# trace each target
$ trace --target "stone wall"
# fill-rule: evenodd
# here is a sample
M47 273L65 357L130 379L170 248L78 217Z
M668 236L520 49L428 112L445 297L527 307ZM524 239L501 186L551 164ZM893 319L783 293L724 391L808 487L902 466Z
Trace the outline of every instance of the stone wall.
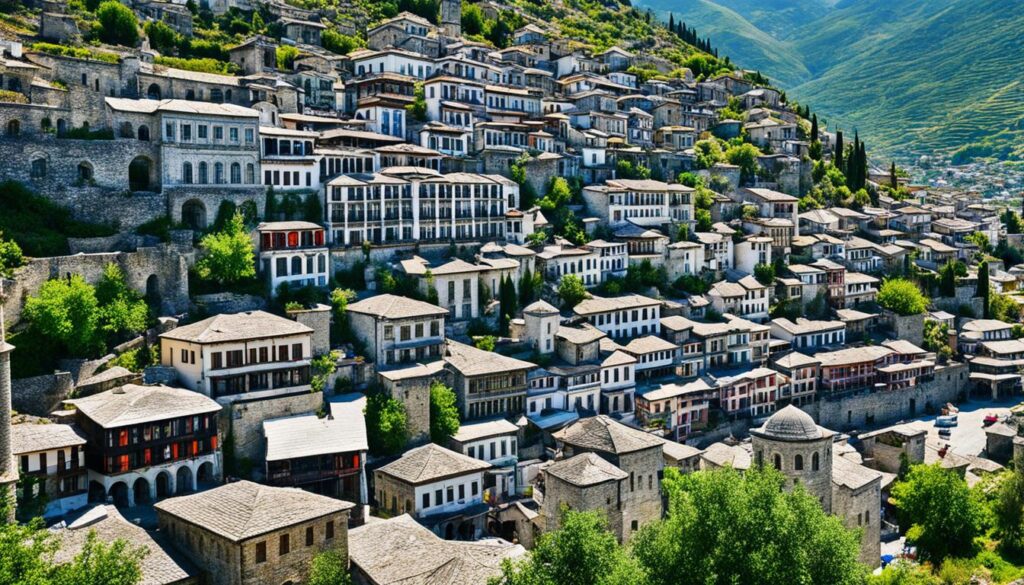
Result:
M226 292L194 296L193 301L201 313L210 314L235 313L265 309L267 305L266 298L253 295Z
M263 422L270 419L294 415L315 413L323 404L323 392L303 392L293 395L242 402L236 402L227 406L222 412L221 428L231 428L234 435L236 458L249 458L254 464L255 469L263 470L263 458L265 454L265 443L262 427ZM228 416L230 420L223 418Z
M426 377L404 379L396 383L381 378L390 395L404 405L406 413L410 444L421 444L429 441L430 431L430 386L433 379ZM441 370L438 379L447 385L451 386L450 373L446 370Z
M967 364L953 362L944 368L937 370L932 381L899 390L860 393L833 399L822 399L803 408L821 425L834 431L846 431L888 425L923 414L928 409L937 410L946 402L957 402L959 397L967 391L969 385Z
M191 227L204 228L213 224L221 204L226 201L234 203L237 208L248 202L255 204L258 217L263 217L266 199L266 189L261 185L226 185L206 186L188 185L186 186L169 186L163 190L166 197L167 214L175 224L184 222L183 216L187 215L190 222L197 214L201 221L201 225ZM194 211L183 215L183 209L187 205Z
M54 372L56 373L28 378L16 379L12 381L12 406L16 412L37 416L46 416L66 399L70 397L74 387L74 383L70 372Z
M843 519L847 528L857 530L863 530L860 546L860 561L869 567L874 568L880 565L880 483L876 481L857 490L851 490L843 486L838 486L833 490L832 501L832 513Z
M900 339L908 341L918 346L923 345L923 334L924 314L902 316L887 310L883 310L882 315L882 319L888 329L892 332L894 339Z
M0 175L20 181L51 197L74 193L78 187L93 185L122 192L128 189L128 171L130 163L138 157L143 157L150 162L151 176L155 184L151 191L158 191L159 146L153 142L129 139L93 140L60 138L52 134L16 137L4 136L0 141ZM32 178L32 160L46 159L46 172L44 177ZM83 163L91 168L92 181L80 180L79 167Z
M312 346L312 356L318 356L330 352L331 307L319 303L317 306L311 309L296 311L288 311L289 316L297 322L305 325L313 329Z
M382 473L378 470L373 473L373 488L372 501L376 502L378 508L387 511L393 515L397 515L405 513L416 516L416 499L414 486L398 480L387 474Z
M188 257L183 249L163 244L155 247L141 248L135 252L124 252L97 254L87 254L33 259L16 271L13 279L5 281L5 289L8 294L4 307L9 326L19 321L24 302L31 295L36 294L45 281L56 278L66 278L73 274L81 275L86 281L94 284L99 281L107 264L115 263L124 271L128 286L142 294L158 294L161 306L161 312L167 314L184 312L188 306Z
M635 531L661 518L663 510L660 485L660 479L664 465L663 449L660 446L620 455L618 466L631 477L623 483L622 541L629 540Z
M149 247L159 245L161 240L153 236L146 236L133 233L120 233L105 237L77 238L68 238L69 254L73 255L81 253L96 253L117 252L121 251L128 252L134 251L141 247Z
M609 531L613 533L621 543L628 540L628 523L623 520L624 511L620 505L620 498L629 491L628 480L611 481L585 487L576 486L549 474L545 474L544 497L538 520L543 532L547 533L560 529L560 511L563 504L580 511L599 511L607 518Z

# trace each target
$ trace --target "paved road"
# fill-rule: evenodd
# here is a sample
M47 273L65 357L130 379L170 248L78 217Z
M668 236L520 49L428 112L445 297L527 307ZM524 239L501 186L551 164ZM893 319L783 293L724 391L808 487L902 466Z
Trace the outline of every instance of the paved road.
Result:
M927 416L919 418L908 423L916 427L926 429L929 437L942 442L948 442L952 447L953 452L966 456L977 456L982 454L986 445L986 437L983 418L991 412L1003 418L1010 413L1010 408L1018 404L1019 399L997 401L985 400L974 400L957 405L961 409L958 418L958 427L953 427L950 439L940 438L938 434L939 427L934 426L935 416Z

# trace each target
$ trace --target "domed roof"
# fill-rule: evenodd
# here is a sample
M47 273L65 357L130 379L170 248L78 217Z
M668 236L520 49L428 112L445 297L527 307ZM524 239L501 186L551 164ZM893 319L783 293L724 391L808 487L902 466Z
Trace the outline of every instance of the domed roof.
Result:
M830 433L817 425L809 414L791 404L771 416L762 427L752 432L765 438L784 441L804 441L822 439Z

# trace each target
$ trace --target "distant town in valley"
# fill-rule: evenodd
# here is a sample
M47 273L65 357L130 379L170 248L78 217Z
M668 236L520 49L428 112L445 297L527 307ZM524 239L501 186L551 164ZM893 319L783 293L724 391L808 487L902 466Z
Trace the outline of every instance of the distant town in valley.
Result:
M891 157L872 154L870 137L819 115L760 72L735 63L692 23L625 3L585 0L0 0L0 580L31 584L180 585L626 585L719 584L909 585L1024 584L1024 170L1014 162L971 159L947 151Z

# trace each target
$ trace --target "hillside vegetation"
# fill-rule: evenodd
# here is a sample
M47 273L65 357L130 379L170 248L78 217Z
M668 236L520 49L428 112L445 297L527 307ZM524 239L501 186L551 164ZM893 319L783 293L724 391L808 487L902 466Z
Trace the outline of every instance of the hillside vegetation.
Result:
M875 153L910 155L930 151L957 152L959 162L975 157L1024 159L1024 93L1018 70L1024 59L1024 43L1020 43L1020 31L1024 29L1024 11L1002 0L844 0L832 6L815 0L784 4L805 7L799 14L777 6L781 0L759 3L748 0L642 0L640 4L665 14L669 11L710 35L716 46L739 62L757 68L779 81L796 100L814 104L816 110L831 122L829 127L857 128L872 143Z

